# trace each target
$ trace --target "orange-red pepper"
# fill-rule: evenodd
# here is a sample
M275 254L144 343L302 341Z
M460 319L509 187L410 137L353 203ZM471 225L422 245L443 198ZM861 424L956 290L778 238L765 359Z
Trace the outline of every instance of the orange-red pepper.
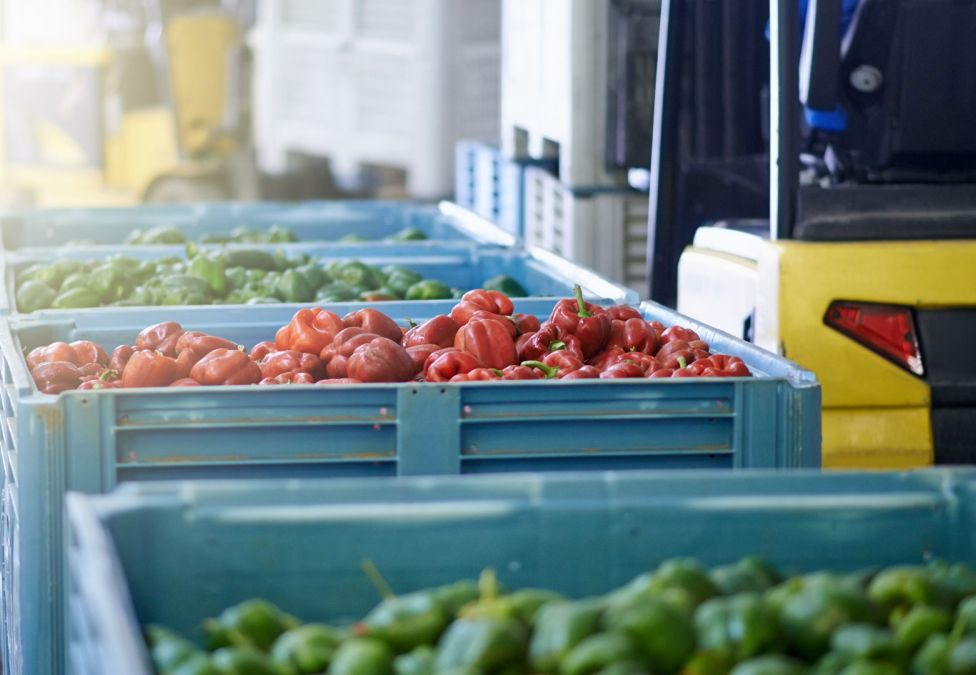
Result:
M344 326L361 328L365 331L384 337L399 343L402 339L404 334L401 328L394 320L378 310L367 308L346 314L342 319Z
M473 355L455 348L449 348L433 353L426 362L424 374L425 380L429 382L448 382L456 375L469 372L484 365Z
M514 308L512 301L504 294L498 291L480 289L476 289L463 294L461 299L450 312L450 316L458 324L463 326L470 320L472 315L478 311L485 311L495 314L507 316L512 315Z
M404 348L397 342L383 337L375 337L371 341L357 347L349 358L347 364L347 373L349 377L366 382L404 382L413 378L417 372L414 361Z
M513 338L505 327L498 320L474 319L462 326L455 337L455 347L473 355L483 364L488 367L502 369L517 362L518 356Z
M169 385L180 377L179 369L176 360L157 351L142 349L134 352L127 362L122 374L122 383L124 388L164 387Z
M176 344L184 331L181 325L175 322L163 322L143 329L136 338L135 345L135 350L148 350L161 352L164 356L176 357Z
M217 349L206 355L195 364L190 372L190 377L204 385L233 385L256 384L262 379L261 368L240 349Z
M309 374L316 381L326 376L326 368L319 356L293 350L285 350L271 353L260 362L259 366L264 379L274 378L282 374L302 372Z
M459 328L458 324L449 315L437 315L421 324L411 328L405 333L401 341L402 345L407 348L425 344L434 344L443 347L453 346L454 338Z
M277 349L284 350L290 349L313 354L320 354L323 348L332 342L335 335L345 327L342 319L332 312L317 308L305 309L297 311L288 325L281 327L276 334L275 342Z

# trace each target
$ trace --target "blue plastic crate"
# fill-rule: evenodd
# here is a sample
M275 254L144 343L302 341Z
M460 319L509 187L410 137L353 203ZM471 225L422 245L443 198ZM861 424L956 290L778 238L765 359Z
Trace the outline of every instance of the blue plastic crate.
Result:
M637 292L610 281L587 269L541 249L474 247L441 243L423 245L403 244L334 246L327 244L295 244L283 246L250 246L246 248L273 251L280 250L289 257L307 254L325 261L341 259L356 259L374 266L401 264L428 278L441 281L452 287L467 289L478 288L488 279L503 274L511 276L524 286L534 298L572 297L574 284L580 284L587 299L635 305L639 300ZM9 254L0 263L0 276L3 280L3 291L0 295L0 315L16 313L16 276L19 271L37 262L48 263L58 260L98 260L114 255L123 255L142 260L150 260L173 256L186 259L186 249L182 246L134 248L77 247ZM101 311L97 309L47 310L31 313L36 317L62 317L80 312ZM401 302L408 317L419 311L418 301Z
M521 239L524 235L525 169L531 166L538 166L554 172L557 168L558 161L554 159L534 159L512 160L503 158L498 144L463 139L456 147L455 201L461 206L498 225L503 230Z
M264 597L307 621L337 622L360 617L379 600L359 566L362 559L373 561L399 594L470 577L491 566L508 587L549 587L576 598L605 593L670 557L692 556L709 565L724 564L757 552L786 571L854 570L877 565L918 564L934 557L976 564L976 471L932 470L907 474L613 473L417 479L396 482L324 481L197 483L125 486L109 496L69 495L71 594L71 655L74 674L121 673L151 675L139 628L154 621L195 637L201 620L249 597Z
M122 482L206 478L344 477L605 469L676 468L817 467L820 460L820 388L812 374L785 360L656 305L646 303L641 307L648 318L692 327L717 351L741 356L758 375L753 378L674 380L584 380L554 383L532 382L266 387L235 387L68 392L55 397L36 392L21 351L56 340L90 339L106 345L130 343L140 328L166 318L249 345L268 338L290 318L292 307L270 305L220 310L208 307L93 311L53 322L14 317L0 322L3 426L0 440L5 475L4 588L11 673L56 673L65 639L60 604L64 599L61 508L65 491L106 492ZM448 310L453 302L428 302L411 318L418 321ZM516 310L548 315L553 301L517 301ZM388 303L385 310L398 317L398 303Z
M493 224L453 204L443 203L438 206L404 202L364 201L324 201L292 204L274 203L224 203L187 206L148 206L117 208L71 209L47 209L7 215L0 218L0 235L4 250L11 251L25 248L61 246L70 241L86 240L98 245L121 245L132 230L171 224L184 232L193 241L206 234L226 234L239 225L263 230L276 224L288 227L303 242L335 241L348 234L356 234L376 241L407 227L415 227L423 231L431 241L465 241L473 243L509 246L515 243L513 237Z

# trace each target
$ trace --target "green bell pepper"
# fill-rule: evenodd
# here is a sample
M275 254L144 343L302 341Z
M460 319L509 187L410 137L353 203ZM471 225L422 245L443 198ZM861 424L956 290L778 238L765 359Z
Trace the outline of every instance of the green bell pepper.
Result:
M208 299L206 305L212 298L213 294L213 290L210 284L206 281L198 277L189 275L168 275L159 280L160 289L166 296L173 296L177 298L182 294L200 297L204 297ZM181 304L179 301L171 303L163 302L163 304Z
M957 620L962 626L961 630L967 634L976 635L976 594L963 600L959 603L956 614Z
M908 653L915 652L932 634L949 631L952 626L952 616L943 609L924 606L916 606L900 619L895 629L895 642L903 652Z
M672 673L679 669L695 651L695 631L691 618L671 605L653 596L639 596L632 604L616 605L607 609L605 624L609 630L623 632L631 636L643 653L643 660L653 674L657 672Z
M103 264L93 269L88 275L89 281L88 288L100 296L104 302L111 302L127 297L132 291L134 279L125 270L110 264Z
M294 271L302 275L313 290L313 294L318 289L330 282L330 279L324 268L314 263L307 263L296 267L295 266Z
M289 229L279 225L272 225L265 233L265 241L268 243L289 243L298 241L298 237Z
M393 653L385 642L371 638L354 638L343 642L334 655L331 666L328 671L329 675L391 675L393 671Z
M639 663L641 658L640 653L629 636L619 633L599 633L588 637L572 648L562 661L559 668L560 675L587 675L597 672L618 662Z
M202 254L192 258L186 275L205 280L215 296L222 297L228 292L230 285L227 278L223 261L217 256Z
M265 600L259 599L251 599L225 609L216 619L207 620L204 624L204 630L211 637L226 635L227 644L242 647L253 647L266 652L283 633L300 625L299 621ZM222 643L218 639L217 646Z
M797 653L810 660L815 660L828 651L831 634L842 625L855 622L873 623L878 619L875 609L861 587L848 579L827 574L816 574L801 578L799 588L788 595L783 602L780 613L781 621L787 640Z
M423 645L416 648L410 652L396 657L393 664L393 668L395 675L436 675L436 663L437 657L435 649L428 645Z
M365 290L371 290L380 287L384 280L379 271L358 260L348 260L346 261L338 261L330 265L327 269L330 276L337 281L343 282L351 286L361 286Z
M529 657L533 668L540 672L556 672L561 662L572 649L590 635L597 631L602 613L602 605L594 600L556 601L544 604L537 611L534 630L529 650Z
M450 299L452 296L452 289L448 286L440 281L428 279L414 284L409 287L405 294L405 299L410 300L421 300Z
M167 671L161 671L161 675L225 675L211 660L210 656L202 652L197 652L187 659L174 669Z
M499 670L518 662L523 658L528 641L528 631L517 618L463 618L452 622L438 644L437 673L453 669L474 668L488 672Z
M946 634L937 633L930 636L915 655L912 664L912 675L948 675L948 669L949 659L953 646L952 642Z
M515 614L527 625L533 625L539 609L548 602L565 601L564 597L555 592L542 589L527 588L516 591L505 597L506 602L511 606Z
M863 660L854 661L840 672L840 675L904 675L905 670L896 664L890 662Z
M696 562L690 559L673 559L663 562L654 573L651 582L652 589L661 590L672 588L682 589L690 593L697 605L721 593L712 581L705 570Z
M493 290L501 292L510 297L526 297L530 294L519 282L510 276L502 274L489 279L483 282L481 288L487 290Z
M385 238L388 241L396 242L417 241L426 240L428 237L423 231L415 227L408 227L401 230L396 233Z
M699 606L695 614L694 620L698 641L698 647L726 651L732 654L736 660L742 660L771 651L776 651L782 641L778 616L758 593L745 593L732 596L713 598Z
M976 638L967 637L957 642L953 647L949 655L948 668L950 675L976 675Z
M682 675L727 675L735 664L735 662L730 655L723 651L709 650L697 651L684 666L681 671Z
M334 282L319 289L316 294L315 301L324 303L333 302L346 302L356 300L361 292L355 288L343 282Z
M252 647L232 647L219 648L211 656L212 663L222 675L278 675L275 668L266 654L260 650Z
M897 649L894 635L887 629L868 624L855 624L843 625L832 634L830 641L832 651L850 656L855 659L875 659L892 657L896 655Z
M221 254L225 267L243 267L249 270L255 270L274 271L279 270L281 266L279 258L268 252L256 249L226 249L221 252Z
M924 568L903 566L887 568L872 579L868 589L868 596L889 615L896 610L906 611L917 605L931 604L935 598L935 586Z
M44 309L51 307L58 295L56 291L43 282L31 279L20 284L16 291L15 298L16 296L17 307L21 312L28 313Z
M976 594L976 571L964 564L951 564L944 561L933 561L926 566L926 572L934 587L938 605L952 610L963 598Z
M137 230L130 233L126 239L126 243L136 245L156 245L181 244L186 242L186 238L182 231L172 226L157 226L144 231Z
M408 268L401 265L389 265L381 269L386 276L386 281L385 286L393 291L400 297L405 297L410 287L417 283L421 282L423 278L420 274Z
M79 272L68 275L63 281L59 289L60 292L64 292L76 288L89 288L89 283L90 273L83 273Z
M248 282L248 277L246 268L238 266L225 269L225 274L230 290L241 290Z
M386 598L367 615L363 622L367 630L367 635L384 641L399 653L407 652L422 644L433 644L449 622L448 615L430 592L417 592L408 594Z
M449 618L454 618L462 607L477 600L479 596L479 589L476 581L467 579L433 589L431 592L435 600Z
M157 625L151 625L146 628L146 635L150 650L150 656L156 670L162 672L169 672L199 652L195 645L188 640L168 629Z
M68 260L47 264L35 264L22 271L18 277L19 281L24 282L30 280L41 281L55 290L59 290L64 279L71 274L85 271L86 267L82 262Z
M66 292L60 294L51 302L51 307L55 309L69 309L98 307L103 304L102 296L86 288L75 288Z
M282 273L275 283L273 289L276 296L281 298L284 302L293 303L305 303L310 302L314 299L316 294L315 289L304 275L295 269L289 269Z
M722 566L712 569L709 574L712 581L724 595L732 595L736 593L749 591L762 592L780 583L781 579L777 571L765 561L757 557L747 557L734 564Z
M767 655L754 658L740 663L731 671L730 675L806 675L806 668L802 663L790 657L779 655Z
M293 628L280 635L274 643L270 653L272 662L280 675L312 675L325 672L331 662L339 644L339 639L334 630L325 625L312 623Z

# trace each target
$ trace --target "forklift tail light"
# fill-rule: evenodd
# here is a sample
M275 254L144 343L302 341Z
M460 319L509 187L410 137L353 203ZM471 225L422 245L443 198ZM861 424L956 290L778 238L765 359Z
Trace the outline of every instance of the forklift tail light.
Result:
M922 358L915 328L912 309L906 307L869 303L835 301L830 305L824 318L824 323L911 372L920 376L924 374Z

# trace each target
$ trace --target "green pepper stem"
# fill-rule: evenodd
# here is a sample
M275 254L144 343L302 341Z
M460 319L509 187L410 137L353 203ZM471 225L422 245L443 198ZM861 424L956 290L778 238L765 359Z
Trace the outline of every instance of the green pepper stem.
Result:
M497 578L494 570L490 568L485 568L479 577L478 586L481 600L494 600L498 595L498 589Z
M531 368L535 368L541 370L545 376L546 379L552 379L559 373L559 369L555 367L547 365L539 361L523 361L520 365Z
M565 349L567 345L564 341L557 340L553 341L549 344L549 351L551 352L560 350Z
M676 360L677 360L678 363L680 368L684 368L687 367L687 360L682 356L678 356Z
M583 298L581 285L575 283L574 288L574 293L578 307L578 316L582 318L588 318L593 315L587 310L585 302Z
M379 593L383 599L388 599L396 597L390 586L382 576L378 569L372 561L368 559L361 560L361 567L369 580Z
M417 326L417 325L410 317L406 317L406 320L408 324L409 328L413 328Z

